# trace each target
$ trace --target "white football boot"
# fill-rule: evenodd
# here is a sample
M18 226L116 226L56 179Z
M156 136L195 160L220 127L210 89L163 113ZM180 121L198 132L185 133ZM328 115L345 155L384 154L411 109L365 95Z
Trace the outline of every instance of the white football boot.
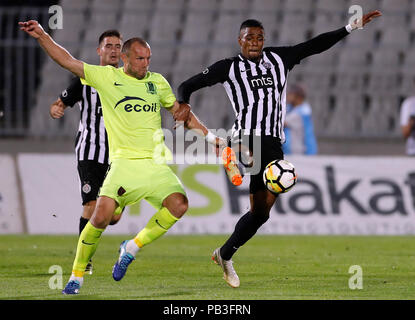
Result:
M220 248L218 248L213 252L212 256L212 260L221 267L224 273L224 279L231 287L236 288L240 286L240 282L239 278L234 269L232 260L224 260L220 255Z

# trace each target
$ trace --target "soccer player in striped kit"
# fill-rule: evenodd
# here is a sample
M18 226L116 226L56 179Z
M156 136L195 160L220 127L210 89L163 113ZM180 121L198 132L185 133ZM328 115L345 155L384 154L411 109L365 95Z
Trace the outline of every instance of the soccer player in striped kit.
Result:
M304 58L327 50L354 30L382 14L378 11L373 11L363 16L361 21L355 21L351 24L334 31L325 33L298 45L286 47L264 47L265 33L261 22L252 19L244 21L240 27L240 32L238 40L241 50L238 56L221 60L215 63L200 73L183 82L178 89L178 101L182 103L188 103L192 93L202 88L219 83L223 85L229 98L236 117L232 130L231 142L236 150L239 145L247 146L251 151L256 171L250 171L250 210L240 218L236 225L233 233L223 246L213 251L212 259L223 269L225 281L232 287L240 287L240 280L233 267L232 257L241 246L246 243L269 218L269 213L276 200L276 195L267 190L263 182L262 174L267 164L276 159L283 159L283 153L281 145L284 141L283 125L285 116L287 76L290 70ZM255 151L260 145L260 152Z
M76 137L75 146L75 150L78 163L78 170L81 187L81 192L83 211L79 223L79 235L90 219L94 211L99 190L103 182L109 166L109 160L108 137L105 129L101 103L99 95L95 89L87 85L83 85L77 76L71 82L67 89L62 92L59 97L50 107L50 114L52 118L57 119L62 117L66 108L71 107L79 102L80 110L80 116L79 129ZM119 31L115 30L107 30L100 35L98 43L97 53L99 57L99 65L103 66L110 65L117 68L119 63L121 53L122 41L122 37ZM86 267L86 272L92 274L93 267L91 260ZM118 222L122 214L114 216L110 223L112 225Z

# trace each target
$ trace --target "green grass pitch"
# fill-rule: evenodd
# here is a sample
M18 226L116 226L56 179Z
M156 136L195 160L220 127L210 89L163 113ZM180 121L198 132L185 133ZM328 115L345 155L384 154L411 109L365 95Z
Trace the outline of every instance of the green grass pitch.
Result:
M336 299L415 299L415 242L413 237L371 236L256 236L238 251L233 260L241 282L240 288L233 289L223 281L221 269L211 261L211 252L226 240L226 235L204 236L165 236L144 248L130 266L125 278L117 283L111 277L112 267L118 256L118 245L127 236L112 236L104 234L93 260L95 269L93 275L85 275L84 284L78 296L63 296L58 289L50 289L49 280L54 274L48 273L51 265L60 265L63 270L63 286L68 282L77 242L77 236L46 236L0 235L0 280L2 284L0 299L103 299L222 300ZM359 265L363 272L363 289L350 290L349 285L349 268L353 265Z

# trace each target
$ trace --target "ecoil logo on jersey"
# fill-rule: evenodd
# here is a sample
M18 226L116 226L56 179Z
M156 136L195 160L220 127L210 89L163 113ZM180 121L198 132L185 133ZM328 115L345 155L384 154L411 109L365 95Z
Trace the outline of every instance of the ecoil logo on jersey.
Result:
M272 77L268 76L269 77L262 75L255 75L257 76L248 77L249 82L251 87L251 89L257 89L270 88L274 88L274 82Z
M127 112L133 112L131 111L139 112L143 111L144 112L157 112L157 103L154 103L148 104L147 101L141 98L132 96L125 96L124 98L117 102L117 103L114 108L115 109L122 103L128 102L128 103L124 105L124 110ZM140 103L136 103L138 102L133 100L143 101Z

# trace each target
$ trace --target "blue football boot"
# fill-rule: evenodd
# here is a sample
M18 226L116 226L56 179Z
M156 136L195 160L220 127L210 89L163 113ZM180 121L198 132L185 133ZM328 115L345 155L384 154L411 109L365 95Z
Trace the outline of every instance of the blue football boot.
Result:
M129 240L126 240L121 243L119 251L119 257L114 266L112 272L113 279L116 281L120 281L124 276L130 263L136 259L130 253L126 252L126 245L128 241Z
M62 290L62 294L67 294L69 295L78 294L81 286L80 282L76 280L70 280L66 285L64 289Z

